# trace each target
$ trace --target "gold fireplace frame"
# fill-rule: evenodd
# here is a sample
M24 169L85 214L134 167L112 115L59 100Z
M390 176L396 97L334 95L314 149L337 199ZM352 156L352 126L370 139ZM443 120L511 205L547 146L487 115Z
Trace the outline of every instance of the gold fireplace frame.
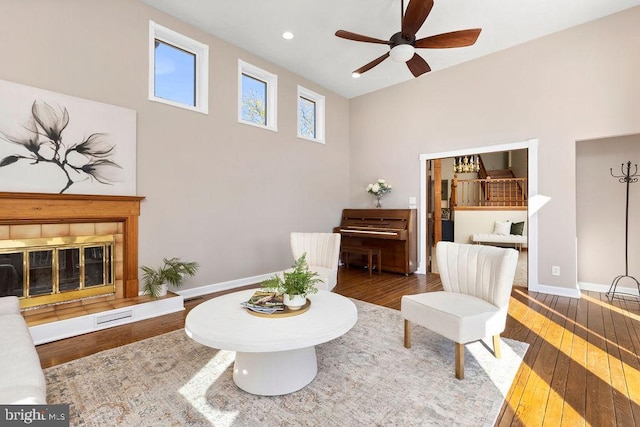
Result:
M122 263L122 279L116 281L115 298L136 298L139 292L138 271L138 224L140 212L140 204L144 197L136 196L88 195L32 193L22 193L0 192L0 240L13 240L13 230L41 224L43 229L66 225L72 226L87 223L119 223L122 230L122 238L115 243L123 246L116 261ZM103 234L101 233L85 233L89 234Z
M21 306L25 308L56 303L63 301L72 301L78 299L115 293L115 235L93 235L91 236L72 236L45 238L37 238L6 240L0 240L0 254L22 254L22 271L23 275L22 286ZM31 270L29 253L38 251L51 251L52 255L50 260L51 278L51 293L31 295ZM78 289L60 291L60 275L58 250L78 249ZM86 272L85 253L84 249L97 246L103 247L102 266L102 283L98 285L86 286Z

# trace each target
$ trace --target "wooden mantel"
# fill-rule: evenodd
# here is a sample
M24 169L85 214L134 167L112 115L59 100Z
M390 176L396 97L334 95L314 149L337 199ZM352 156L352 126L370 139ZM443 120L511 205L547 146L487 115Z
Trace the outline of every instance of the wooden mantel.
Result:
M124 228L123 257L124 261L123 282L125 299L138 296L138 218L140 214L140 203L145 197L132 196L90 195L0 192L0 225L31 224L79 223L86 222L123 222Z

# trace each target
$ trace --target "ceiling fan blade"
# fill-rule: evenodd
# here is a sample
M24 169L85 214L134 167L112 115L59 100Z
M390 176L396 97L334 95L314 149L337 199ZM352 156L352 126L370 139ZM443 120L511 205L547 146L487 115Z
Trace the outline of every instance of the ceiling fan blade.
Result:
M421 56L416 53L410 60L406 62L407 65L414 77L417 77L427 72L431 71L430 67L427 63Z
M451 48L469 46L475 43L482 29L469 29L467 30L463 30L440 34L416 40L415 45L416 48L430 48L434 49L443 48Z
M410 0L402 21L402 34L405 39L412 40L425 21L431 10L434 4L434 0Z
M366 36L347 31L343 30L339 30L334 34L338 37L346 39L355 41L373 43L389 45L391 41L387 41Z
M379 64L390 56L388 52L383 55L377 58L369 63L354 71L353 73L357 74L361 74L369 70Z

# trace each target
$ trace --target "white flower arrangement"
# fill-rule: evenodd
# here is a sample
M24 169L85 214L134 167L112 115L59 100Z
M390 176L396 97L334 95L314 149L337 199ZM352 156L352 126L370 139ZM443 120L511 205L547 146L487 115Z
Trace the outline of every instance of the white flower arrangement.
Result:
M391 192L392 186L383 179L379 179L373 184L368 184L366 191L376 197L376 208L382 208L381 199L383 194Z
M376 196L380 196L383 194L391 192L392 186L383 179L378 179L376 183L368 185L366 189L367 192Z

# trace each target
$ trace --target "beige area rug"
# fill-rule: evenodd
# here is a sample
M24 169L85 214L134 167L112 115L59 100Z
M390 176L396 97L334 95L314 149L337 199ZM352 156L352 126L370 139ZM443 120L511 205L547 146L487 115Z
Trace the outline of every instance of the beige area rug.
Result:
M194 342L180 330L96 354L45 370L49 404L70 404L71 426L379 426L492 426L529 344L502 339L502 359L496 359L481 341L467 345L465 379L461 381L454 379L454 344L420 327L414 327L413 348L403 348L403 322L398 311L354 300L358 308L358 323L346 335L317 347L319 369L316 379L302 390L284 396L268 397L251 395L239 389L232 380L233 352L211 349Z

